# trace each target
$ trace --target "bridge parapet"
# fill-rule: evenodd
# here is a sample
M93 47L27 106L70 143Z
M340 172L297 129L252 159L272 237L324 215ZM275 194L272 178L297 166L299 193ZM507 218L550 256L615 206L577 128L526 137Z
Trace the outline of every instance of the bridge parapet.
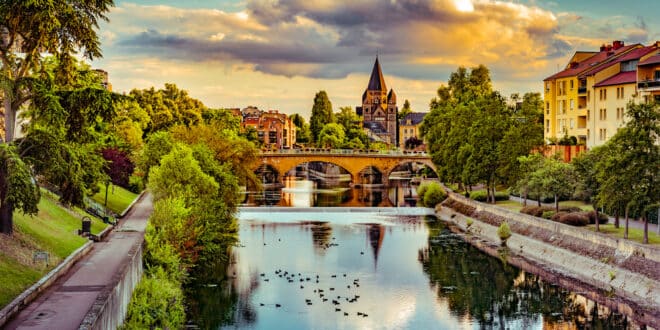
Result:
M383 150L368 150L346 149L334 149L312 148L308 148L304 149L286 149L262 151L260 155L264 156L273 155L298 155L296 156L305 155L348 155L371 156L413 157L417 156L418 157L426 158L430 157L429 153L417 151L405 151Z

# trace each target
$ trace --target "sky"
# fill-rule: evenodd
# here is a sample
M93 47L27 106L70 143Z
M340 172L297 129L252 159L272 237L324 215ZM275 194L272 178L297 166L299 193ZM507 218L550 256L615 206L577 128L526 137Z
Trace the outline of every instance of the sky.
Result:
M132 89L163 88L165 83L174 83L211 108L243 108L251 104L264 110L275 109L288 114L299 113L309 118L315 93L326 90L336 112L340 107L360 105L375 58L379 58L387 87L395 90L399 108L407 98L415 112L429 111L429 104L439 86L446 83L451 73L461 66L469 68L484 63L490 70L494 88L506 96L516 93L541 92L543 79L562 69L575 51L597 51L601 45L617 40L648 45L660 39L660 22L655 15L660 12L660 1L654 0L546 0L496 1L492 0L202 0L115 0L115 6L99 28L103 57L92 62L92 67L107 70L115 92L128 92Z

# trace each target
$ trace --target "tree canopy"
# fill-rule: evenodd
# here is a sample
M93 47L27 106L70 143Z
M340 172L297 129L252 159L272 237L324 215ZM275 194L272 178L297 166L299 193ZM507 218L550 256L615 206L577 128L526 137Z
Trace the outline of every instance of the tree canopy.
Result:
M326 92L324 91L319 91L315 96L310 119L310 128L313 140L315 143L319 143L320 133L325 125L331 123L335 122L334 116L331 103Z

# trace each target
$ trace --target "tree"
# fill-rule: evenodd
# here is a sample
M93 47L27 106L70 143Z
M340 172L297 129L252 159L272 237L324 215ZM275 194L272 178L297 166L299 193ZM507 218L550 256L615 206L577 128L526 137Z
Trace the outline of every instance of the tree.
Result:
M542 194L550 195L554 196L555 206L556 213L559 211L559 196L570 196L574 190L575 180L574 170L572 165L553 158L549 159L545 159L540 168L533 172L531 180L535 183L540 185L540 189Z
M582 198L591 203L593 208L596 213L595 219L596 231L599 231L600 227L598 212L599 201L598 196L601 185L598 179L598 169L597 164L605 155L605 148L600 147L596 147L589 151L581 153L571 161L574 167L577 179L576 192L583 197ZM618 228L618 223L616 225Z
M102 156L107 162L104 168L105 172L108 176L113 184L126 188L129 186L129 178L135 167L133 163L126 152L115 148L107 148L102 151Z
M129 96L133 98L148 114L151 120L145 131L150 132L166 129L178 124L192 126L201 122L204 120L203 116L208 110L202 102L189 96L187 91L179 89L175 84L166 83L164 89L156 90L152 87L150 89L140 90L135 89L130 92Z
M404 119L408 114L412 112L411 105L410 107L410 102L406 99L402 108L398 113L397 115L397 119L400 120Z
M319 141L321 131L326 124L332 123L335 121L332 108L332 105L325 91L319 91L315 96L310 119L310 128L313 140L313 142L318 143Z
M648 213L653 205L658 203L658 199L660 195L659 173L660 155L660 144L658 140L660 135L660 105L656 103L644 103L636 104L632 102L627 105L627 123L605 144L609 150L608 155L598 163L599 180L601 181L601 189L598 195L599 200L606 204L612 204L619 203L621 198L617 191L623 189L628 193L625 199L626 230L624 235L627 239L627 222L629 211L640 214L644 222L644 243L648 243Z
M343 127L345 134L345 140L342 147L352 149L362 149L369 145L369 138L366 132L363 130L361 125L362 121L362 117L356 114L351 107L341 107L339 112L335 115L336 121L339 124Z
M318 144L320 147L333 148L340 148L344 143L345 138L345 134L343 126L339 124L335 123L329 123L324 126L319 135L319 140Z
M414 149L418 147L424 143L423 140L419 139L418 138L413 136L413 137L408 138L404 143L405 149Z
M538 196L538 203L540 204L541 197L538 193L540 192L538 186L534 186L533 173L540 168L545 160L541 154L537 153L534 153L526 156L519 156L517 159L520 165L518 167L521 172L518 180L515 185L516 189L518 190L523 198L523 205L527 207L527 200L530 192L535 192Z
M100 45L96 31L99 20L108 20L105 15L113 4L113 0L92 1L0 1L0 60L3 64L0 68L0 96L4 111L4 131L1 137L6 144L14 142L16 118L20 107L33 98L32 90L29 86L34 74L42 67L41 54L45 52L55 55L60 64L56 75L57 81L69 81L74 71L74 61L73 54L79 50L83 57L91 59L101 57ZM32 204L30 194L23 194L28 200L11 202L7 200L0 200L0 228L3 233L11 234L13 223L12 214L15 206ZM8 172L21 166L6 166L0 173L0 177L9 178L23 177L22 175ZM9 190L0 188L0 195L9 196Z
M299 114L295 113L295 114L290 115L289 119L290 118L296 127L296 142L299 143L304 144L312 142L311 132L309 124L305 122L304 118Z
M0 172L10 174L0 176L0 216L3 219L12 219L11 214L14 209L20 209L24 214L37 214L37 205L39 201L39 190L36 185L28 167L21 159L13 146L5 144L0 144ZM0 232L10 235L13 233L13 226L12 222L2 221L0 224Z

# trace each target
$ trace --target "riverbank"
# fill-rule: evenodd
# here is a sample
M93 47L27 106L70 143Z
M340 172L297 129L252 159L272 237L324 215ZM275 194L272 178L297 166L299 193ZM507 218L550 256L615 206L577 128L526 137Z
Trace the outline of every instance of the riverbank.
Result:
M610 237L584 229L565 225L513 212L493 205L476 202L450 192L450 197L442 204L454 207L442 207L436 212L437 216L456 225L456 230L463 232L465 240L487 253L500 257L505 256L508 262L545 277L549 280L564 286L577 285L579 290L593 292L589 298L619 310L623 313L655 328L660 325L660 259L660 249ZM507 242L508 249L501 249L496 229L502 221L508 221L514 234ZM622 306L621 302L635 307L629 308ZM472 224L468 226L468 219L473 219Z

